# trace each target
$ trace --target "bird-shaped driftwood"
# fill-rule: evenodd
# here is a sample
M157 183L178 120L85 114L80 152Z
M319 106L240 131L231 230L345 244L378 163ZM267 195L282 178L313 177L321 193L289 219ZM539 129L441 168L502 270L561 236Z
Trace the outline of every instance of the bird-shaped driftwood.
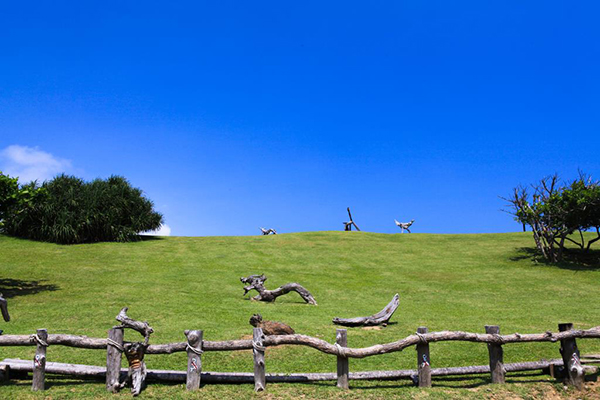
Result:
M257 328L262 328L264 335L270 336L271 335L283 335L294 334L295 332L291 327L286 324L279 322L264 320L260 314L254 314L250 319L249 323L253 326Z
M334 324L348 326L370 326L381 325L386 326L399 305L399 294L395 294L393 298L383 310L378 313L371 316L366 317L346 318L348 319L336 317L332 319Z
M414 219L409 222L404 223L400 222L395 219L394 220L396 225L401 228L401 233L404 233L405 228L408 232L409 233L411 233L410 229L409 229L412 224L414 223Z
M276 230L271 228L267 229L266 229L262 227L260 229L263 235L267 235L271 234L271 233L275 235L277 234Z
M253 300L270 302L274 302L277 297L284 295L292 291L297 292L308 304L317 305L317 302L310 292L300 284L292 282L279 287L279 288L272 290L267 290L264 285L264 283L268 278L263 274L259 275L251 275L247 277L241 277L240 280L242 283L247 284L244 288L244 297L250 290L256 290L259 294L251 299Z

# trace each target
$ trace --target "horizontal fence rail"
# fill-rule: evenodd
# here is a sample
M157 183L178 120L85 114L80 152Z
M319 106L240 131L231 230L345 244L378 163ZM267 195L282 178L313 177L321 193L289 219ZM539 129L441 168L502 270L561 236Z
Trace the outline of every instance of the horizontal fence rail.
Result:
M428 332L427 328L421 326L416 333L398 341L361 348L347 347L347 330L338 328L335 343L302 334L274 336L264 336L261 328L254 328L253 339L243 340L214 341L202 340L202 331L185 331L188 341L163 344L154 344L147 347L145 354L171 354L177 352L188 352L188 364L186 372L153 370L148 371L148 380L185 381L188 390L198 390L201 382L212 383L254 383L257 391L264 390L267 382L302 382L326 380L337 380L338 388L349 389L348 380L375 379L411 379L421 387L431 386L431 376L440 376L479 374L491 373L492 383L503 383L506 372L548 369L552 375L555 369L564 368L566 384L582 388L585 373L598 373L597 368L582 365L575 339L600 339L600 326L585 330L572 329L572 324L559 324L559 332L547 332L536 334L518 334L501 335L498 326L485 326L486 333L455 331ZM36 346L36 353L33 361L10 359L0 362L0 377L11 374L2 371L8 369L17 372L33 372L33 390L43 390L45 373L51 373L106 378L107 390L115 392L127 369L120 369L123 343L123 328L112 328L107 339L65 334L48 334L44 328L31 335L0 335L0 346ZM282 345L295 345L306 346L337 357L337 373L270 374L265 373L265 353L268 348ZM444 341L462 341L488 344L490 365L444 368L432 368L429 353L429 344ZM417 370L349 372L348 358L362 358L401 351L414 345L417 351ZM201 355L208 351L253 350L254 373L223 373L202 371ZM504 364L502 346L508 343L560 342L562 359L508 364ZM57 345L87 349L107 350L107 367L46 362L46 347Z

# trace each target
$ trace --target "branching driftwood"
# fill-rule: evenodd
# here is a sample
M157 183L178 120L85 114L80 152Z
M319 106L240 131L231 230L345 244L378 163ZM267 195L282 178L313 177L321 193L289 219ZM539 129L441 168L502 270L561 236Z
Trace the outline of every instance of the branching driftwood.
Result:
M267 229L266 229L262 227L260 229L263 235L267 235L271 234L271 233L275 235L277 234L276 230L271 228Z
M10 316L8 310L6 298L5 300L0 292L0 308L3 318L5 322L9 322L10 320Z
M259 294L253 298L253 300L270 302L274 302L278 296L284 295L292 291L296 292L308 303L314 305L318 304L310 292L301 285L297 283L288 283L274 290L268 290L264 287L264 283L267 279L263 273L262 275L251 275L247 277L241 277L240 280L242 283L247 284L244 288L244 297L250 290L256 290Z
M121 389L129 382L132 394L135 396L139 395L145 383L147 372L144 357L149 345L149 337L154 331L147 321L143 322L131 319L127 315L128 307L123 307L115 319L122 324L117 328L130 328L140 333L144 338L144 342L124 343L124 352L129 364L127 379L119 385Z
M354 326L370 326L381 325L386 326L389 320L392 316L396 310L399 304L399 294L395 294L395 295L385 308L381 311L371 316L365 317L347 318L349 319L339 318L337 317L333 318L333 323L335 324L353 327Z
M343 222L345 231L350 231L352 230L352 226L353 224L357 231L360 231L359 227L356 224L353 220L350 210L349 206L347 209L347 210L349 217L349 221L347 222Z
M414 223L414 219L409 222L405 222L405 223L400 222L395 219L394 220L396 225L401 229L401 233L404 233L404 230L407 230L409 234L410 233L411 233L410 229L409 229L412 224Z

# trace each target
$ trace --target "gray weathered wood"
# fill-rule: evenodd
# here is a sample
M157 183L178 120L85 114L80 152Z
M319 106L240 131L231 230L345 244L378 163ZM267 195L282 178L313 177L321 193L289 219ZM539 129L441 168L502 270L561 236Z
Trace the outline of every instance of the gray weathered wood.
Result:
M254 366L254 375L255 391L261 391L265 390L266 386L265 367L265 350L263 342L264 336L261 328L253 328L253 344Z
M268 278L263 274L259 275L251 275L247 277L241 277L240 280L243 283L248 285L244 287L244 297L250 290L256 290L259 294L253 298L253 300L270 302L274 302L277 297L284 295L292 291L297 292L307 304L317 305L317 302L309 291L301 285L297 283L288 283L274 290L267 290L264 285L264 283Z
M10 366L8 365L0 365L0 384L6 382L10 379Z
M348 358L344 354L342 349L348 346L347 337L347 329L336 329L336 343L339 347L340 353L337 357L337 387L345 390L349 389L349 362Z
M364 317L346 318L341 318L337 317L333 318L333 323L340 325L353 327L354 326L370 326L381 325L386 326L392 316L398 307L399 303L399 294L395 294L391 301L379 312L371 316Z
M416 345L417 356L418 376L418 387L431 387L431 374L430 357L429 344L426 342L421 342ZM420 327L416 330L418 334L424 334L428 333L428 327Z
M107 347L106 382L106 388L109 392L116 393L120 388L120 377L121 365L123 342L123 328L116 327L110 329L108 332L108 338L118 344L120 348L114 346L109 344Z
M144 345L147 346L149 341L149 337L154 331L152 327L145 321L138 321L131 318L127 316L128 307L123 307L119 313L116 317L116 320L122 324L120 327L123 328L129 328L134 330L140 333L145 338Z
M503 350L501 345L497 343L488 343L488 347L490 368L492 383L500 384L505 383L505 372L503 360ZM487 334L499 335L500 331L499 326L485 326L485 330Z
M148 346L144 343L140 342L134 342L132 343L128 342L124 344L124 353L127 359L129 365L127 377L127 381L120 384L120 388L124 387L126 383L130 383L132 396L138 396L144 387L147 374L147 371L144 359L146 347Z
M33 372L32 390L35 391L45 390L45 377L46 355L47 341L48 335L46 329L38 329L36 333L36 343L37 341L36 352L34 358L33 367L34 365Z
M6 298L5 300L0 292L0 308L3 318L5 322L9 322L10 320L10 316L8 310L8 308Z
M198 390L201 382L202 360L201 361L202 350L203 330L186 330L185 333L188 343L187 353L188 357L187 369L186 388L188 391Z
M583 389L584 385L584 370L580 360L580 353L577 347L576 340L573 338L562 339L560 349L564 364L567 372L566 381L567 384L575 386L579 390ZM572 330L573 324L571 323L562 323L558 326L560 332L563 332Z

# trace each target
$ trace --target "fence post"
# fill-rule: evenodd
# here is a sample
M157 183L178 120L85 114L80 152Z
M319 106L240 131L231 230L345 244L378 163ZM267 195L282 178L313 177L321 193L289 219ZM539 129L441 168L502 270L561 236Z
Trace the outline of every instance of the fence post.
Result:
M488 343L489 361L492 383L500 384L505 383L505 370L503 360L503 349L501 344L492 343ZM485 325L485 330L487 334L498 335L500 334L500 330L499 326L494 325L490 326Z
M45 390L45 376L46 356L46 352L48 335L46 329L38 329L34 338L37 344L35 358L34 356L33 375L32 390L34 391Z
M264 356L265 352L265 348L263 345L263 332L261 328L253 328L253 343L254 367L254 371L255 391L261 391L265 390L266 386L265 363Z
M123 348L123 328L115 327L108 330L107 351L106 387L109 392L116 393L119 389L121 367L121 363Z
M580 390L584 388L584 371L580 359L580 353L577 347L576 340L573 338L561 340L561 346L560 350L564 364L565 371L566 383L574 386ZM571 330L574 324L570 323L562 323L558 325L559 329L559 332L563 332Z
M349 361L343 352L342 348L347 347L347 329L336 329L336 346L342 355L337 355L337 387L345 390L349 389Z
M203 330L185 330L185 334L187 338L187 347L186 347L188 358L186 384L186 389L191 391L199 389L201 380L202 361L201 361L203 338Z
M422 340L416 347L417 354L418 372L418 387L431 387L431 375L430 356L429 345L426 341ZM428 333L428 327L420 327L416 330L418 334L424 334Z

